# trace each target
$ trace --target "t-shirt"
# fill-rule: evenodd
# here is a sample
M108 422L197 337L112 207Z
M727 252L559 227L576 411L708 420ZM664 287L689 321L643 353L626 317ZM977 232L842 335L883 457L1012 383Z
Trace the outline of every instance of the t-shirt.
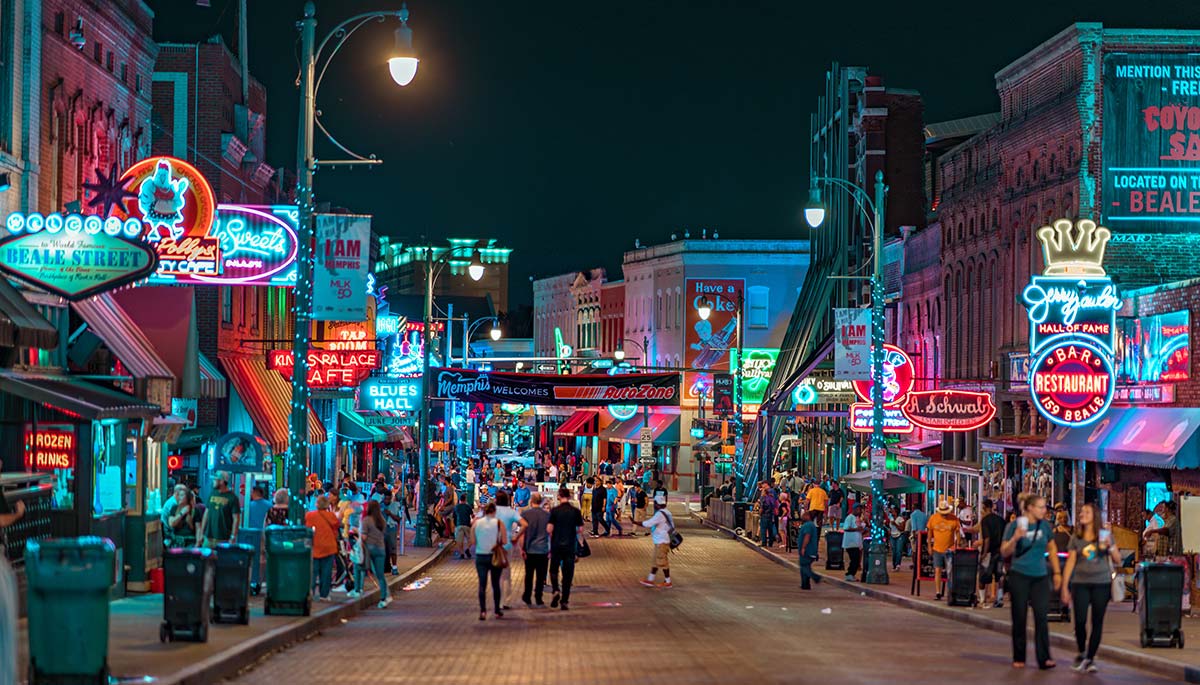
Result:
M909 527L911 531L916 532L925 531L928 519L928 515L924 510L916 509L910 516L910 523Z
M956 532L960 530L961 524L958 518L951 514L942 514L936 513L928 520L927 529L930 534L932 551L940 553L946 553L953 544Z
M863 543L863 538L861 530L855 531L844 532L842 546L845 549L861 548ZM851 513L846 516L842 525L842 529L859 528L859 522L856 516Z
M214 489L210 495L207 504L209 514L206 529L203 533L209 541L227 541L233 536L233 518L241 513L240 503L234 491L222 492Z
M1076 563L1070 579L1070 584L1096 584L1105 585L1111 582L1111 570L1109 553L1108 549L1101 550L1097 543L1087 541L1073 534L1068 543L1066 551L1076 552Z
M475 555L490 555L497 543L503 523L499 521L497 517L489 515L476 520L473 525L473 531L475 539Z
M539 507L527 509L520 515L527 525L525 531L524 548L527 553L536 554L548 554L550 550L550 542L547 530L547 525L551 513Z
M509 505L504 507L497 507L496 518L501 521L504 526L507 537L507 541L504 546L504 550L511 550L512 546L513 533L514 527L520 518L519 512L514 508Z
M454 508L453 512L456 526L470 526L473 513L471 506L464 501L460 501Z
M312 555L314 559L325 558L336 554L338 550L337 537L337 532L340 526L336 516L328 510L318 510L305 513L305 526L314 530Z
M591 509L594 512L599 512L605 509L607 493L606 487L597 485L592 492Z
M241 524L243 528L249 528L260 529L264 527L266 518L268 511L272 506L272 502L264 498L253 499L247 504L245 520Z
M529 489L525 487L522 487L515 490L514 495L514 504L518 507L524 507L528 505L531 497L531 493Z
M1052 529L1050 524L1044 520L1031 525L1024 535L1024 539L1018 540L1013 555L1011 563L1011 569L1020 574L1032 577L1041 577L1048 574L1046 559L1047 547L1052 538ZM1003 536L1003 540L1007 540L1017 531L1017 521L1007 523Z
M825 511L830 498L829 494L819 487L811 487L805 496L808 504L808 508L813 511Z
M673 520L668 512L665 508L657 511L649 518L641 523L642 526L651 529L651 539L654 545L670 543L670 531L673 526Z
M843 500L844 495L844 491L839 488L829 493L828 498L830 505L839 505Z
M579 509L569 503L561 503L551 510L548 522L554 529L551 538L551 545L554 550L573 552L577 541L577 529L583 525L583 517Z
M805 522L800 528L798 534L798 544L803 545L800 550L801 557L814 558L818 556L818 550L820 531L816 524L811 520ZM804 545L804 535L809 535L808 545Z
M1005 524L1003 517L993 512L984 516L980 523L980 530L982 535L987 541L987 548L983 550L986 553L998 554L1002 543Z

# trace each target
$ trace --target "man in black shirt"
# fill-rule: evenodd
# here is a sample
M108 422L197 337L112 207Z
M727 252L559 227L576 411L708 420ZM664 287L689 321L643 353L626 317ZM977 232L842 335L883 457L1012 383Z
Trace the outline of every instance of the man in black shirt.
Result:
M996 593L1003 591L999 589L1001 556L1000 552L1005 524L1004 518L995 513L993 501L985 498L981 504L982 517L978 525L981 538L980 548L981 552L979 583L986 588L984 602L994 602L993 607L999 609L1002 605L1002 597Z
M551 541L550 558L550 576L553 595L550 607L561 606L561 610L567 611L573 577L577 542L582 534L583 520L580 510L570 503L571 495L569 489L563 488L558 491L558 505L551 510L547 528ZM562 572L562 587L560 596L559 577L560 567Z
M603 523L606 536L611 532L611 528L606 519L605 514L606 501L608 493L602 480L596 479L595 486L592 492L591 505L592 530L591 537L595 538L599 536L599 526Z

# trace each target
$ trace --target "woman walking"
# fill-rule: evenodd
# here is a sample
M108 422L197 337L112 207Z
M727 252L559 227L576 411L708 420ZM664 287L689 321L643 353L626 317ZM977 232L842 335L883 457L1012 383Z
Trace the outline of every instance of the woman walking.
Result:
M305 526L313 530L313 568L314 582L319 589L318 601L329 602L331 590L333 563L338 551L338 537L340 530L340 523L329 507L329 499L321 494L316 500L316 510L305 514Z
M386 527L379 500L369 500L360 527L360 539L362 547L362 562L356 565L355 582L356 589L362 592L364 571L368 570L375 578L380 590L381 598L377 608L386 608L391 602L388 591L387 581L385 577L386 565L386 545L385 541Z
M1002 555L1011 559L1009 578L1011 601L1013 652L1013 668L1024 668L1026 656L1026 626L1028 609L1032 607L1034 617L1035 653L1039 669L1045 670L1056 667L1050 653L1048 618L1048 608L1051 586L1057 591L1061 585L1062 577L1051 525L1046 519L1045 497L1027 492L1020 499L1019 504L1022 514L1005 528L1001 550ZM1047 570L1047 557L1052 571L1052 582Z
M493 594L496 619L504 616L502 608L500 582L502 567L493 565L493 553L498 549L502 550L508 539L503 525L496 517L497 508L494 502L486 506L483 517L476 519L472 526L471 536L474 541L475 561L478 578L478 597L480 609L479 620L486 620L486 596L489 574Z
M289 504L289 498L288 491L284 488L278 488L273 495L273 506L267 512L265 521L265 525L287 525L287 520Z
M1106 608L1111 598L1113 568L1120 563L1120 551L1113 542L1111 531L1101 525L1098 507L1093 503L1086 503L1080 510L1076 527L1067 547L1069 554L1063 575L1062 600L1064 605L1074 603L1075 633L1078 651L1073 668L1078 671L1096 673L1095 657L1102 638L1103 624ZM1091 611L1091 635L1089 641L1086 623L1089 606Z

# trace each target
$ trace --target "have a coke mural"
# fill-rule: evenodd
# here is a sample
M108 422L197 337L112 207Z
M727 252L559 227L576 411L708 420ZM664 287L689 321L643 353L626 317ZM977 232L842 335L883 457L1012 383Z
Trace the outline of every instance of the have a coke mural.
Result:
M713 372L732 372L730 365L730 350L736 347L739 311L744 296L744 279L730 279L687 278L685 282L685 291L683 295L683 306L685 314L684 367L692 369L707 369ZM691 404L698 404L701 387L712 387L712 373L689 371L684 373L684 400ZM702 318L699 311L700 303L707 300L711 308L708 320Z

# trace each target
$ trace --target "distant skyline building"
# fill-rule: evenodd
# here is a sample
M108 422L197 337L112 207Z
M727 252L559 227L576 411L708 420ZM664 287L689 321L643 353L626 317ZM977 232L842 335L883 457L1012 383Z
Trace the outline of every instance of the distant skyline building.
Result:
M389 295L424 295L426 282L425 267L427 246L432 252L432 259L435 263L449 251L461 247L474 247L485 268L482 280L474 281L469 278L467 269L471 262L471 252L465 249L459 250L447 261L447 265L435 279L434 296L458 296L474 298L489 298L496 313L509 312L509 261L512 249L498 245L497 239L473 239L451 238L444 244L422 243L406 243L399 239L381 236L379 240L379 256L374 268L377 286L386 286Z

